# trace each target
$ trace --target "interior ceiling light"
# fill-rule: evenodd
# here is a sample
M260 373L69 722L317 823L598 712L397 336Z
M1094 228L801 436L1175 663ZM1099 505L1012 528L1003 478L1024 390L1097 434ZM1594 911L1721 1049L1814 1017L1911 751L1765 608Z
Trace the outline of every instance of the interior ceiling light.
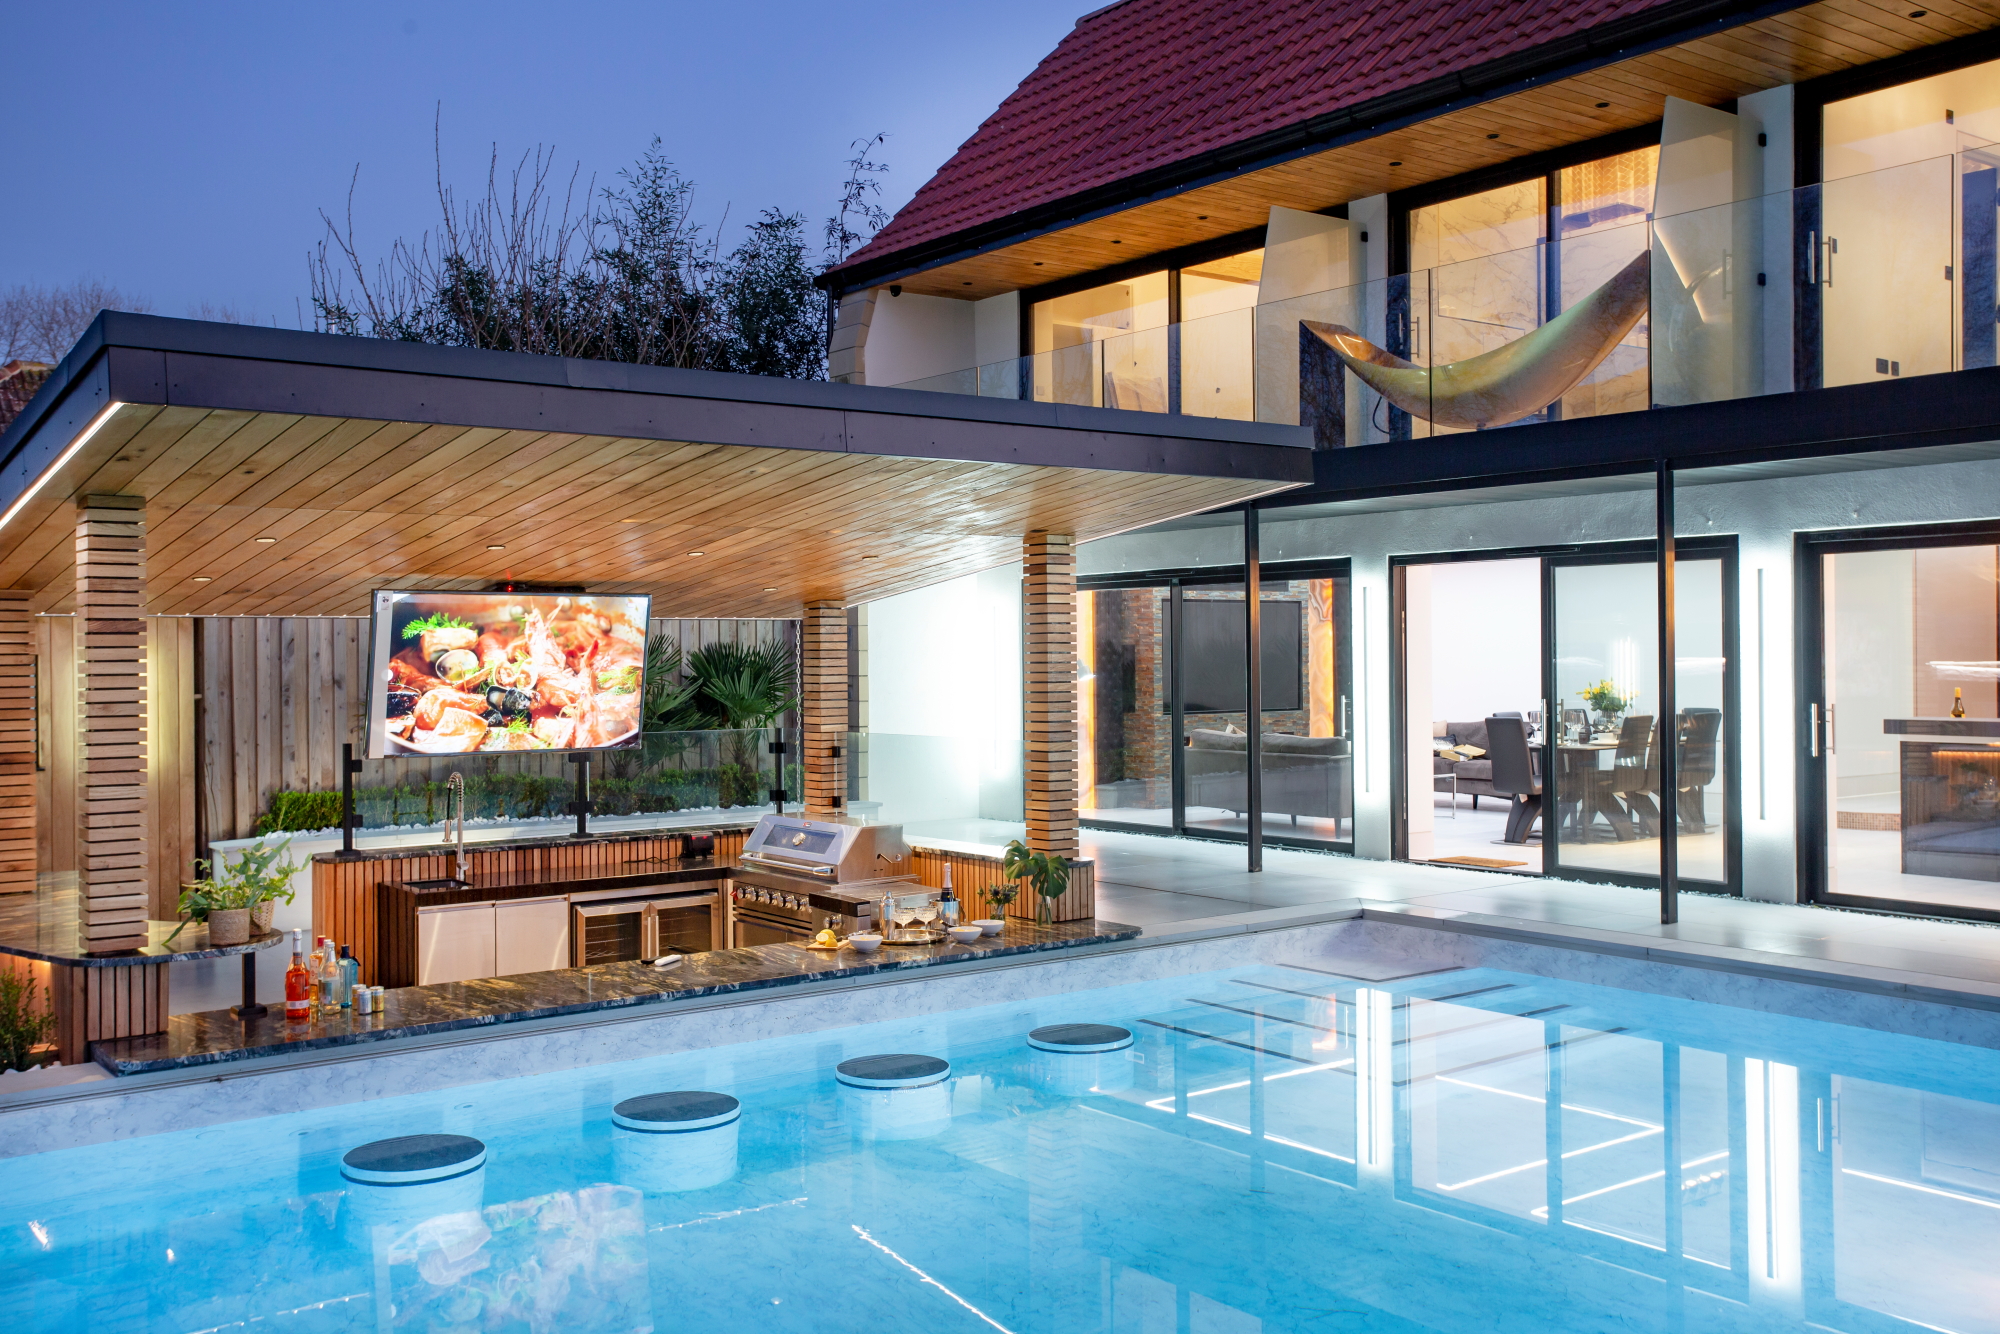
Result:
M278 539L274 536L260 536L254 540L260 544L274 544Z
M779 591L774 585L770 587L765 587L760 591L771 592Z
M705 552L700 550L692 550L685 553L691 557L700 557L706 554Z
M60 471L97 433L121 403L114 401L109 403L62 452L27 488L0 518L0 528L3 528L27 506L54 475Z
M197 576L193 578L193 582L202 583L210 582L213 577L205 576Z
M504 544L488 544L486 549L490 551L501 551L505 550Z
M634 517L636 518L624 518L619 520L619 522L627 524L634 524L642 521L641 519Z

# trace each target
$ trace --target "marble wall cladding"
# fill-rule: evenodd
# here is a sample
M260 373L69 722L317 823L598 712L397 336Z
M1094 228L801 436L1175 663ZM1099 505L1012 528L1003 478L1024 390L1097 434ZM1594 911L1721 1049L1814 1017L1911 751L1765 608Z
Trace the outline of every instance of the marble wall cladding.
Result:
M13 1156L436 1090L500 1081L522 1073L583 1068L666 1054L711 1050L725 1062L729 1044L790 1035L825 1033L840 1046L840 1030L875 1021L927 1017L946 1035L980 1006L1035 1002L1065 994L1260 963L1289 965L1379 982L1449 968L1484 966L1965 1044L2000 1047L2000 1013L1615 955L1491 938L1426 925L1352 920L1173 943L1144 943L997 968L900 975L865 985L803 988L784 996L523 1032L487 1030L446 1045L352 1052L326 1061L223 1070L193 1081L137 1077L124 1087L0 1103L0 1156Z

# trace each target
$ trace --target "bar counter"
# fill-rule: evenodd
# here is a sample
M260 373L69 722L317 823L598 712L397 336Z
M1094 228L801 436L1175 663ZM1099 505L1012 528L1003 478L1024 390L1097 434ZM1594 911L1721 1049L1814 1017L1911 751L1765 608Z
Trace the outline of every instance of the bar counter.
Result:
M284 1054L386 1042L476 1028L694 1000L702 998L1067 949L1137 938L1141 929L1113 922L1091 920L1041 925L1010 920L998 935L970 945L884 946L868 956L846 948L829 953L787 943L690 954L678 966L662 969L640 961L399 989L386 993L384 1012L358 1016L349 1009L293 1027L276 1006L265 1016L244 1022L225 1010L171 1016L165 1033L97 1041L91 1049L96 1061L116 1076L185 1069Z

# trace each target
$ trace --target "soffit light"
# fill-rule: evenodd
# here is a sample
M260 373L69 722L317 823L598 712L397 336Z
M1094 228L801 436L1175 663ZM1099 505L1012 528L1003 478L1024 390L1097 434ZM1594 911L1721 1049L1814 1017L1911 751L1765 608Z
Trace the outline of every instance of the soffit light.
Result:
M274 544L278 539L274 536L260 536L254 540L260 544Z
M86 427L28 487L0 517L0 528L4 528L29 504L55 475L83 449L122 403L114 401L108 403Z
M212 581L212 577L206 576L193 576L193 582L200 583L204 583Z
M505 551L505 544L488 544L486 549L490 551Z
M705 555L705 552L700 550L692 550L685 553L690 557L700 557Z

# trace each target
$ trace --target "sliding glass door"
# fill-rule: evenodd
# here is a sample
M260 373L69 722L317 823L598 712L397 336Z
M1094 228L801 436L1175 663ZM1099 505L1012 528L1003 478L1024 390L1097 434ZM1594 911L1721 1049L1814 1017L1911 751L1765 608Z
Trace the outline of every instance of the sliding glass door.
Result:
M1250 779L1245 597L1243 585L1201 575L1088 586L1079 593L1080 788L1084 821L1093 826L1157 829L1227 839L1246 839L1253 816ZM1353 837L1352 652L1348 642L1348 581L1344 566L1269 570L1261 585L1261 822L1266 839L1351 849Z
M1735 876L1732 545L1691 539L1677 555L1675 729L1680 763L1671 791L1662 791L1656 568L1649 543L1627 543L1539 552L1494 552L1407 561L1398 568L1402 802L1398 857L1628 885L1657 885L1662 830L1676 821L1681 881L1695 888L1734 888Z

